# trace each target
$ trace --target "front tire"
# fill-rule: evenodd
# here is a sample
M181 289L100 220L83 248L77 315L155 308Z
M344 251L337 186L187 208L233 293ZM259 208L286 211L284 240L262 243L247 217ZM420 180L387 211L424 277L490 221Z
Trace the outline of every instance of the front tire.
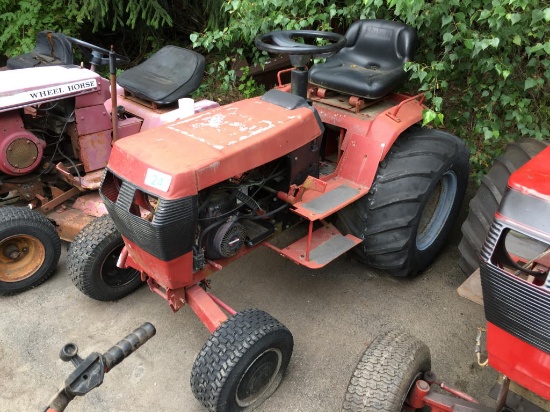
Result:
M86 295L93 299L101 301L114 301L122 298L131 293L142 285L140 272L133 268L121 269L116 266L117 261L124 244L123 240L113 221L107 214L94 220L86 226L82 230L75 238L69 247L67 262L68 271L75 286Z
M208 411L232 411L252 410L273 394L279 385L286 370L293 350L293 336L287 328L268 314L258 309L250 309L238 313L219 326L202 348L193 365L191 376L191 387L195 396Z
M465 144L456 136L437 130L412 127L399 137L381 164L369 193L338 213L339 225L345 231L365 240L353 250L361 261L373 267L385 270L395 276L410 276L422 271L434 260L446 241L460 208L467 186L469 170L469 153Z
M5 206L0 209L0 295L11 295L19 293L39 285L51 276L56 267L60 257L61 249L60 239L53 224L41 214L24 207Z
M378 336L366 349L357 365L348 385L342 409L347 412L400 412L413 385L423 374L431 369L431 359L429 349L424 343L405 332L400 330L393 330Z

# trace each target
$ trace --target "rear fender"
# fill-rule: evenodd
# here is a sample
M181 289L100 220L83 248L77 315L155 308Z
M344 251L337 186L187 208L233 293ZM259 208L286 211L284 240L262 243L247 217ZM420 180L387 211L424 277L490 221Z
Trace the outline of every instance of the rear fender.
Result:
M372 122L365 135L355 132L350 127L345 136L342 145L343 154L337 168L337 173L340 177L353 181L362 186L371 187L379 164L385 157L398 137L407 129L422 120L422 112L424 107L418 95L414 97L403 100L400 104L380 113Z

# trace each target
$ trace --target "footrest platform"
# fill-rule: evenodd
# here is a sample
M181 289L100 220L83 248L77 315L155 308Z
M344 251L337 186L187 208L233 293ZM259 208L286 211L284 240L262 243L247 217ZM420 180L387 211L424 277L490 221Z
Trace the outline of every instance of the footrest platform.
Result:
M285 257L301 265L314 269L323 267L355 246L363 240L350 234L344 236L331 224L327 224L312 232L310 237L307 235L288 246L281 249L269 243L263 243L268 247L276 251Z

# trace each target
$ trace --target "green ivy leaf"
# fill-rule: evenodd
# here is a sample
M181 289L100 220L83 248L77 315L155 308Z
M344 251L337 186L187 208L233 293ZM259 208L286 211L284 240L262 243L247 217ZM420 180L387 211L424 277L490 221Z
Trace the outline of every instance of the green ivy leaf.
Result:
M418 77L421 83L422 82L423 82L427 75L427 72L426 72L422 70L418 72Z
M517 13L512 13L514 14L509 14L505 17L510 20L512 25L516 24L517 23L522 20L522 15Z
M238 10L240 6L240 0L233 0L231 1L231 5L233 9L234 10Z
M537 85L537 81L536 80L531 78L527 78L525 81L524 86L524 90L527 90L536 86Z
M437 113L434 111L430 109L428 109L423 111L423 119L422 126L424 126L435 120L437 116Z
M531 25L537 23L545 18L545 14L544 11L538 8L536 8L532 11L531 20L532 18Z
M453 19L452 15L446 15L448 16L443 16L442 20L442 24L441 26L443 27L449 24Z

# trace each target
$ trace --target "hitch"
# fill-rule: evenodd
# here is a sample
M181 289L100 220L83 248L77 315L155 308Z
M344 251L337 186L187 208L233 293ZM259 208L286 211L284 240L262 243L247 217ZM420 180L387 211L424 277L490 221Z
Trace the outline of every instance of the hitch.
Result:
M69 343L63 346L60 352L59 357L65 362L72 362L75 369L65 380L64 385L50 401L45 410L47 412L59 412L64 411L68 404L76 397L85 395L102 384L104 379L104 375L121 362L156 334L156 328L150 323L146 322L140 327L135 330L103 354L93 352L83 360L78 354L78 349L77 345L73 343Z

